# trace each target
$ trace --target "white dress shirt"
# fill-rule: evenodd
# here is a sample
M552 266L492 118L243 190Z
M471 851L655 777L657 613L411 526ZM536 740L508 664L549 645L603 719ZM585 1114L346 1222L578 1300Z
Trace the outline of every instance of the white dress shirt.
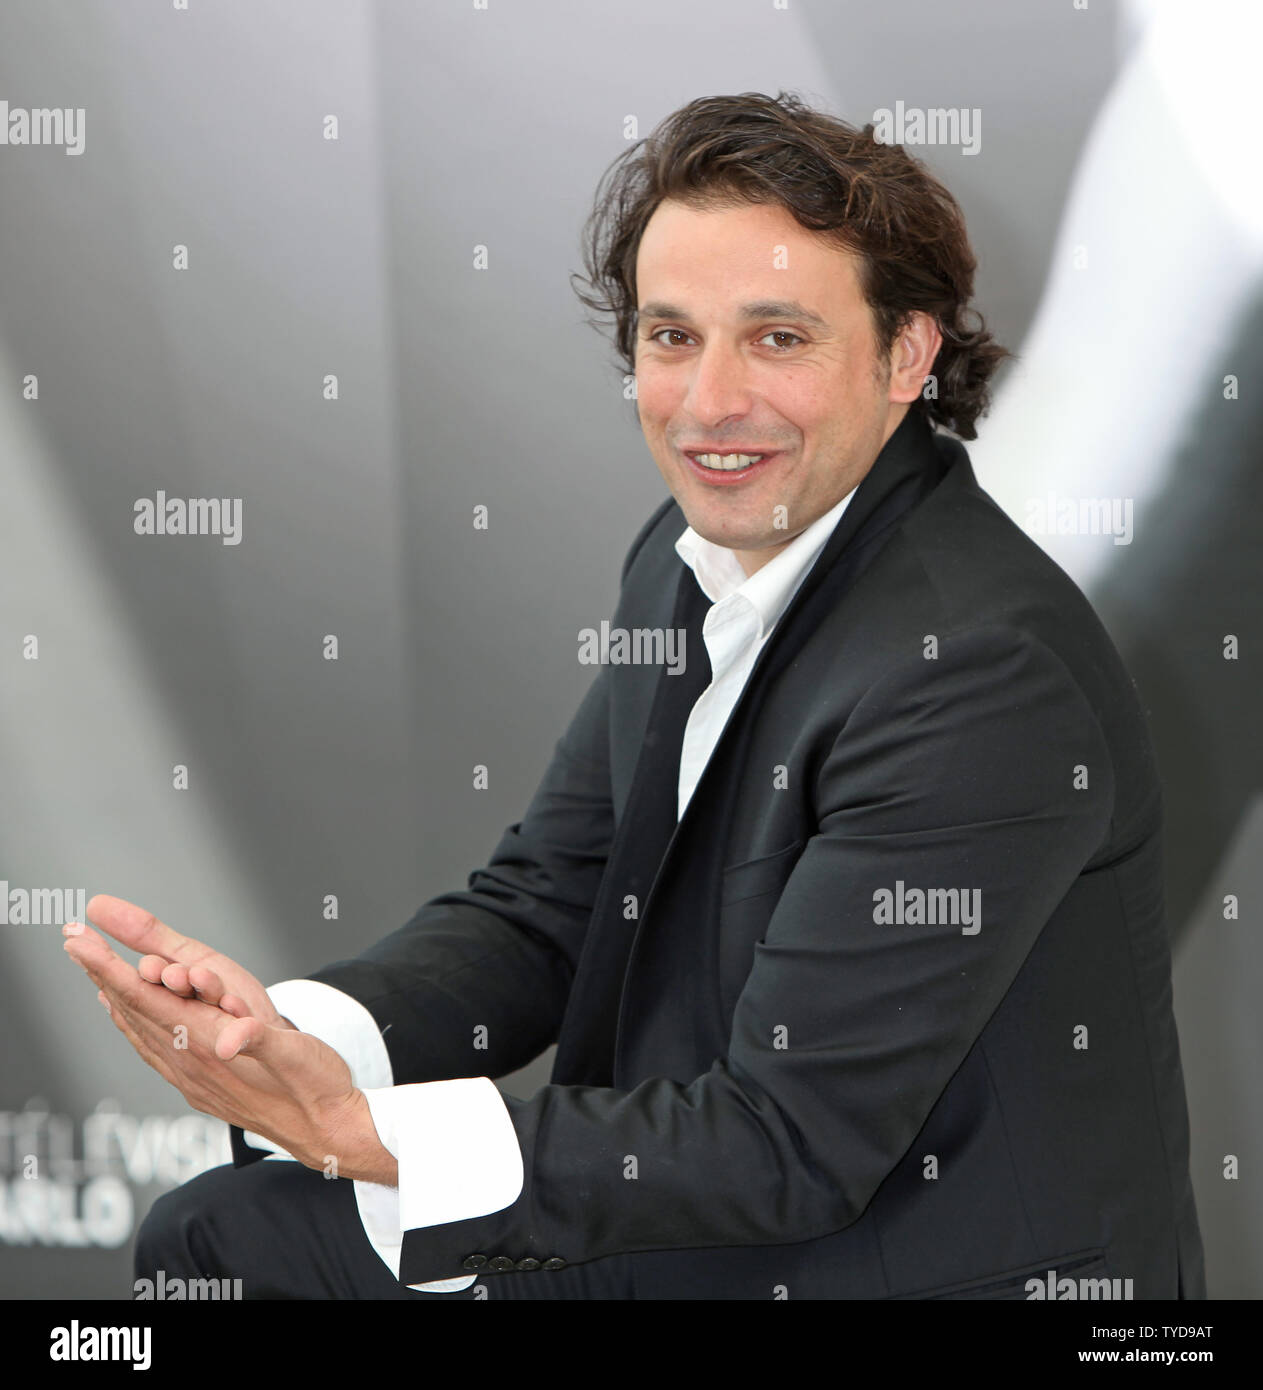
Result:
M521 1193L525 1172L515 1130L494 1081L484 1076L395 1086L386 1046L371 1014L359 1002L336 988L311 980L289 980L267 990L277 1010L301 1030L319 1037L344 1056L357 1088L364 1091L379 1138L398 1163L398 1188L354 1180L357 1207L368 1239L397 1280L405 1230L486 1215L512 1204ZM838 523L853 491L809 526L749 578L732 550L716 545L687 527L674 544L711 604L702 625L713 678L691 709L683 738L678 786L678 816L684 811L766 640ZM428 1293L466 1289L479 1277L474 1275L408 1286ZM292 1157L271 1141L247 1131L245 1141L276 1159Z

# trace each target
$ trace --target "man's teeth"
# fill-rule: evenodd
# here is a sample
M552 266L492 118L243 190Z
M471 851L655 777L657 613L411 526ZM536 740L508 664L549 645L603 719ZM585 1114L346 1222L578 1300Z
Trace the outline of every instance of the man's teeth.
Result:
M722 455L712 454L696 454L692 456L704 467L724 471L731 471L749 466L765 456L761 454L740 454Z

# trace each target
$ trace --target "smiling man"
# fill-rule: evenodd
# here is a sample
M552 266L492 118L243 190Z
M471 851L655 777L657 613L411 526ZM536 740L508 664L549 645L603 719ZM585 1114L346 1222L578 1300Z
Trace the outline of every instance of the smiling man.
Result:
M145 954L135 969L90 930L67 942L135 1048L194 1104L233 1123L234 1161L158 1200L137 1240L137 1277L239 1276L246 1298L1027 1298L1029 1287L1121 1278L1138 1298L1205 1297L1161 886L1161 801L1144 715L1119 657L1081 592L978 488L966 451L1002 352L970 309L974 264L958 207L907 153L789 98L750 94L693 101L613 165L587 228L585 304L611 316L650 451L670 491L626 552L614 627L680 633L683 668L604 664L555 750L536 796L478 873L355 958L267 990L244 968L116 899L94 898L88 913L114 939ZM558 1043L551 1082L526 1101L500 1093L493 1083Z

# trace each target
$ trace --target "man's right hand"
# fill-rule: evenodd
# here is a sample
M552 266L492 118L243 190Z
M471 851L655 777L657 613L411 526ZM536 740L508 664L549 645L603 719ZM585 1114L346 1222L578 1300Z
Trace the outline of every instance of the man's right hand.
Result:
M236 1017L253 1017L270 1025L294 1028L293 1024L277 1012L260 981L237 963L203 943L181 935L139 906L109 895L95 895L87 905L87 918L108 936L143 955L137 966L138 974L152 983L161 983L181 997L196 997Z

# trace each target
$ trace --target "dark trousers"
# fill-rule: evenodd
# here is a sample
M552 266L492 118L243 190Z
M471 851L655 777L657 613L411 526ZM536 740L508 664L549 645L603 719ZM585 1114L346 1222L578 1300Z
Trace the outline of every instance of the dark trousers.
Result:
M332 1179L292 1161L268 1159L237 1168L227 1165L210 1170L157 1199L138 1231L135 1247L135 1277L155 1280L160 1269L168 1278L240 1278L243 1299L341 1300L346 1299L430 1301L485 1299L543 1300L630 1299L635 1297L627 1260L615 1256L551 1271L483 1273L471 1287L454 1293L417 1292L398 1282L368 1241L358 1214L352 1180Z

